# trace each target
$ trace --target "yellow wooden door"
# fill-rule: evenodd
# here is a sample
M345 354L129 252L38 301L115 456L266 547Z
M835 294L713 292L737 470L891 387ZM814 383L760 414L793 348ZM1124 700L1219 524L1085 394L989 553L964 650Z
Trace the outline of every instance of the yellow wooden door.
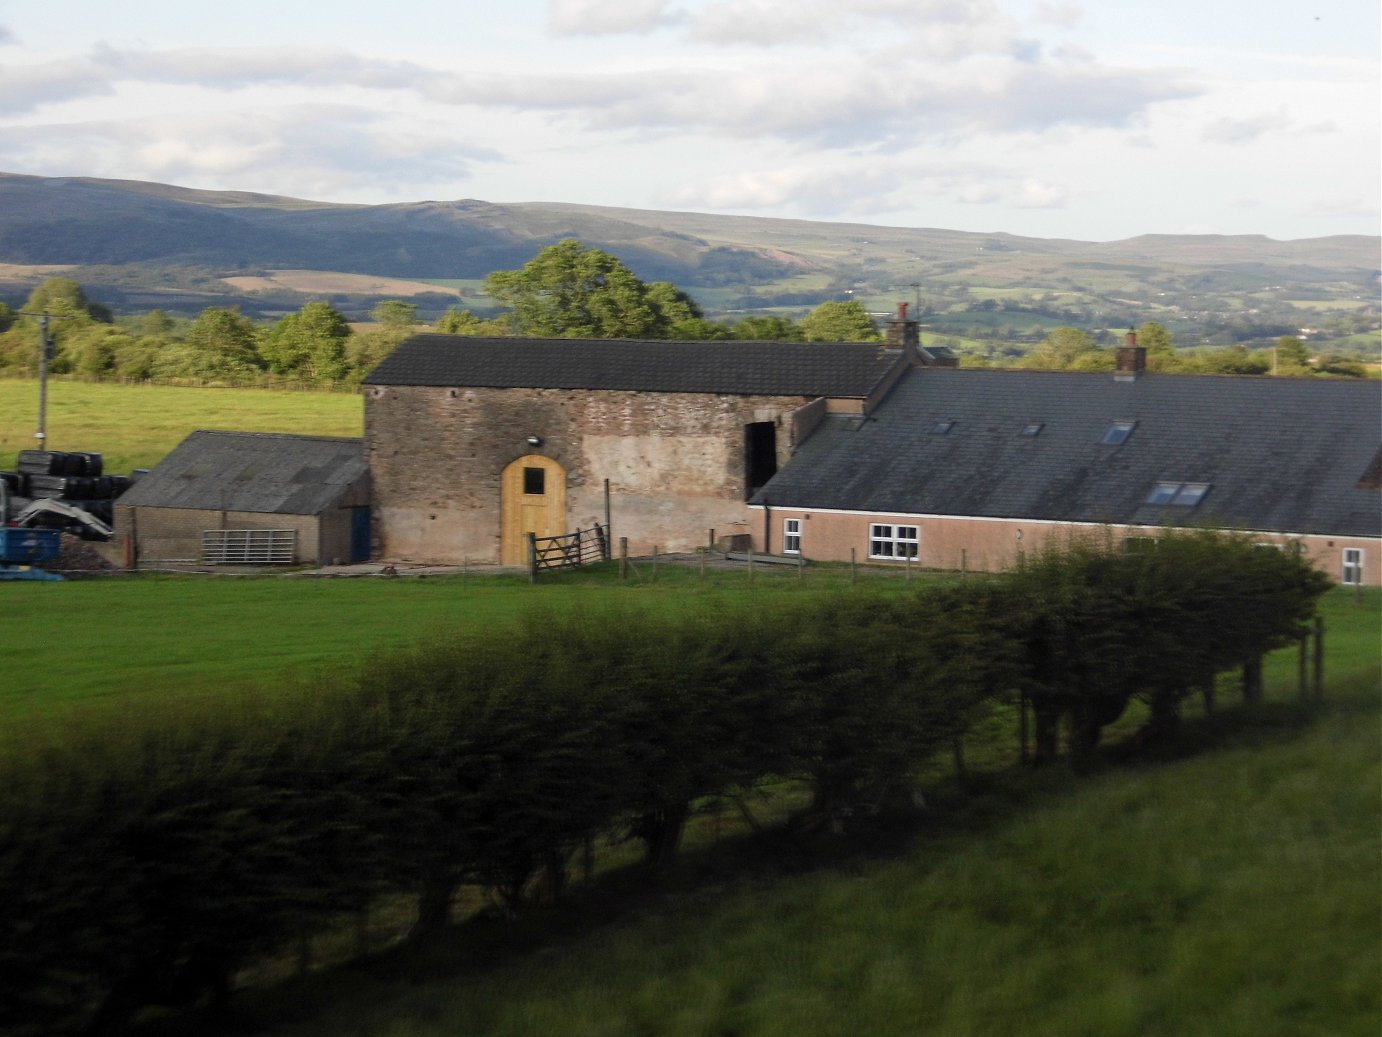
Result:
M539 537L559 535L566 532L566 475L562 466L550 458L538 455L526 455L509 464L502 473L501 494L501 563L508 565L523 565L528 563L528 534L532 533Z

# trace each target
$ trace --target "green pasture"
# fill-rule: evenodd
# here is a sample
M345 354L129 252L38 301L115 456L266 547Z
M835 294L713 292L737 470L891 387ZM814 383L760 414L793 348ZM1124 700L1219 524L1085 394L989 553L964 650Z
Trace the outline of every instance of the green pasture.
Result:
M837 1034L1027 1037L1260 1037L1264 1034L1372 1037L1382 1011L1382 757L1379 644L1382 596L1335 590L1321 603L1328 630L1329 686L1323 709L1297 710L1294 650L1278 651L1268 665L1268 706L1252 714L1229 708L1211 720L1191 718L1180 758L1117 765L1080 778L1063 769L976 771L966 787L939 784L920 824L887 853L845 839L805 842L788 836L722 844L698 842L679 874L638 896L612 902L597 888L554 913L513 923L472 922L427 945L398 948L354 965L237 996L234 1014L218 1023L203 1016L149 1020L140 1034L414 1037L562 1034L566 1037L733 1034L743 1037L832 1037Z
M100 384L53 378L47 384L47 445L49 449L101 452L107 473L125 473L137 467L152 467L194 430L203 429L347 436L361 436L363 428L363 404L357 393L309 392L262 389ZM36 448L39 390L37 380L0 379L0 469L13 470L19 450Z
M800 593L849 581L847 568L811 568L804 582L791 567L708 573L643 560L635 563L628 582L622 585L612 564L579 573L550 575L534 586L525 577L481 571L451 576L335 579L300 576L262 576L145 574L63 582L0 582L0 607L4 633L0 646L0 717L37 716L97 705L136 710L172 700L279 688L356 665L370 652L452 629L501 623L530 608L560 611L593 607L603 601L633 597L646 608L690 608L742 594ZM904 576L894 571L890 577L903 586Z

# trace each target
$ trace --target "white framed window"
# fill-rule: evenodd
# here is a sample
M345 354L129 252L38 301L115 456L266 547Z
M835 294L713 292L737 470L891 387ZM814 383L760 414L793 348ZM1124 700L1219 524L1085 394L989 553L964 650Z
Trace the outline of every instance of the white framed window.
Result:
M802 520L798 518L785 518L783 526L783 554L801 554Z
M916 558L919 553L919 530L917 526L883 524L871 524L869 557L881 559Z
M1363 584L1364 568L1364 551L1360 548L1344 548L1343 552L1342 581L1343 585L1356 586Z

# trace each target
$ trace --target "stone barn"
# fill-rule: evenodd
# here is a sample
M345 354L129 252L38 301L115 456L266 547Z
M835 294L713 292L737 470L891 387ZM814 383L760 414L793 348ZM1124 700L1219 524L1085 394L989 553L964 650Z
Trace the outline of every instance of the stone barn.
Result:
M632 553L687 550L707 544L712 529L717 537L748 532L747 500L770 479L827 414L864 416L883 398L906 364L903 349L872 344L479 338L425 334L407 339L365 379L365 449L372 478L375 556L383 559L457 563L465 559L521 564L527 560L527 534L553 535L604 523L608 491L614 538L628 537Z
M369 560L369 477L360 439L200 430L192 434L116 502L115 537L127 567L232 564L319 565Z

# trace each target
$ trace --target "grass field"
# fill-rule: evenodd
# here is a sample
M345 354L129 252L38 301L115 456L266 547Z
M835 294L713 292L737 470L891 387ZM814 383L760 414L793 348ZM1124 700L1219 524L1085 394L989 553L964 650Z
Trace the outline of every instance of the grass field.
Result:
M94 451L103 454L106 472L125 473L136 467L152 467L194 430L207 429L354 436L363 434L362 399L354 393L300 392L239 388L231 389L102 384L53 379L48 384L47 417L48 448L56 450ZM13 470L18 451L36 447L39 389L37 380L0 379L0 469Z
M372 650L450 628L500 622L531 606L559 610L593 607L603 601L634 598L645 608L711 607L724 597L752 593L797 593L802 587L794 569L757 567L751 581L747 572L712 572L703 579L697 570L663 565L655 570L645 559L627 585L620 585L614 566L546 577L538 587L524 577L491 573L421 578L322 579L287 576L242 577L153 574L86 581L0 583L0 611L5 617L5 637L0 640L0 716L32 716L105 702L119 707L253 687L271 688L358 662ZM806 587L848 583L848 568L812 568Z
M1306 724L1294 708L1294 652L1277 653L1269 667L1269 708L1191 721L1185 756L1172 762L1127 764L1079 779L1062 770L997 772L976 777L968 791L940 788L924 821L889 853L866 852L846 842L807 845L786 836L704 847L663 887L613 903L596 892L536 921L462 925L428 946L398 948L347 968L240 995L232 1017L153 1020L140 1033L359 1037L701 1035L823 1037L841 1034L1025 1037L1256 1037L1376 1035L1382 986L1382 754L1379 735L1379 596L1333 592L1325 599L1330 665L1326 708Z

